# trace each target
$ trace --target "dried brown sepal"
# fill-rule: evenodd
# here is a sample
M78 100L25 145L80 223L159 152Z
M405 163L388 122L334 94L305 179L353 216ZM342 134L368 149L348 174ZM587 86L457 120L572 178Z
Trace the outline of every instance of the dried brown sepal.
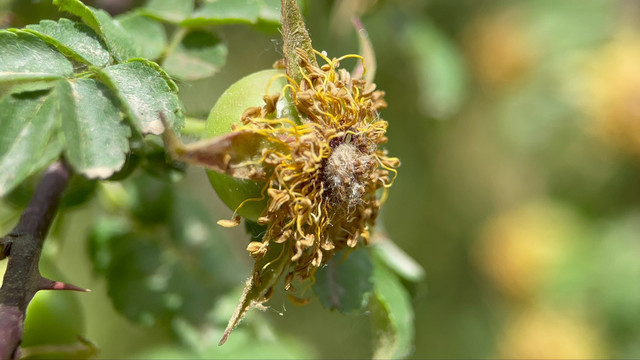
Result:
M231 318L219 343L220 346L225 343L233 329L237 326L248 310L252 308L264 309L263 303L269 300L273 292L273 288L279 280L289 264L290 250L290 243L279 244L275 243L268 247L270 251L263 256L256 259L252 276L246 282L244 291L234 313ZM250 249L256 247L250 244Z
M262 161L268 156L271 149L277 149L284 152L288 148L279 140L254 131L236 131L217 137L199 141L194 143L184 144L171 129L167 128L163 135L166 148L173 159L200 166L241 179L248 179L258 181L265 181L270 171L268 163Z
M352 78L357 79L363 78L368 83L372 83L375 77L377 66L374 49L367 32L362 23L358 17L353 17L352 23L358 35L359 47L359 53L362 57L363 61L358 63L356 67L352 72ZM364 64L366 64L366 70L364 65Z
M296 82L300 82L303 78L303 71L300 67L300 59L296 50L299 49L304 53L312 65L318 66L315 59L314 50L311 44L311 40L301 14L296 0L281 0L281 9L282 27L284 59L287 75Z

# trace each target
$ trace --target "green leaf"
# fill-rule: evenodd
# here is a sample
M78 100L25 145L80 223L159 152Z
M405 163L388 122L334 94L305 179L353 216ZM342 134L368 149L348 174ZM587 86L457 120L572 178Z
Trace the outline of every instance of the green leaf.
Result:
M93 79L80 79L73 81L61 81L55 89L59 98L59 108L66 145L65 153L68 161L74 169L89 178L107 178L122 167L129 149L128 138L131 134L130 128L121 121L121 114L108 90L102 85Z
M137 13L128 13L116 19L121 25L127 33L131 34L139 56L149 59L157 59L162 55L167 44L167 38L165 30L162 24L155 20Z
M194 0L149 0L141 11L148 15L158 19L173 23L177 23L189 17L193 11L194 7Z
M200 79L214 75L225 64L228 51L226 46L219 37L210 32L202 30L195 30L186 34L174 50L165 59L163 63L164 69L175 78L188 81Z
M396 277L380 263L376 261L374 272L376 285L374 295L369 303L374 337L374 359L398 359L407 357L413 349L414 329L414 317L413 308L407 291Z
M0 101L0 127L2 131L0 135L0 169L4 169L0 174L0 196L5 195L30 175L44 167L58 157L62 150L62 144L56 136L59 118L56 109L57 105L55 97L49 96L46 91L29 93L9 94Z
M305 359L318 358L310 350L308 346L295 339L279 334L277 338L267 339L256 339L256 335L252 333L247 329L240 328L235 331L233 337L222 347L215 345L204 350L201 355L205 359Z
M105 44L91 28L86 25L62 18L57 22L49 20L44 20L36 25L28 25L25 31L30 32L37 36L41 37L44 41L58 48L62 53L66 54L77 61L98 66L105 66L110 60L110 56Z
M173 344L171 345L166 344L164 345L147 346L139 352L133 355L132 359L140 359L144 360L153 359L197 359L196 354L188 349L178 345Z
M12 31L2 30L0 33L0 82L5 81L22 81L56 79L72 75L73 73L73 66L71 62L65 58L62 54L39 38L32 34L22 31Z
M211 290L210 296L214 293L218 295L242 282L245 278L241 271L234 272L239 266L237 259L229 255L233 252L228 243L224 242L210 211L204 207L202 203L183 195L176 198L173 206L169 226L171 243L183 253L181 257L185 262L185 266L197 274L198 281L202 282L202 288ZM192 321L200 317L206 309L193 307L184 311L182 316Z
M362 313L366 307L373 289L373 268L369 254L365 251L361 249L359 250L353 250L349 252L345 250L336 253L329 261L325 267L319 269L316 273L316 281L313 287L323 307L333 310L337 310L345 314L355 314Z
M425 276L425 271L416 261L407 254L392 241L384 236L380 236L376 234L378 241L374 242L371 248L373 255L391 269L396 274L404 279L414 282L418 282L424 280Z
M168 223L171 219L174 202L174 197L173 190L169 182L152 176L135 176L124 183L124 189L128 195L128 204L127 209L129 213L135 220L148 226L158 224Z
M259 0L260 6L260 12L259 16L260 20L267 22L280 24L281 20L281 0Z
M638 262L638 234L640 230L640 214L636 209L626 214L621 212L615 219L608 219L596 224L595 235L588 257L576 260L584 264L583 268L572 268L564 272L572 271L576 276L581 278L582 302L597 301L598 307L612 327L631 332L615 341L619 343L637 344L636 339L640 332L637 326L640 316L640 288L634 285L630 286L620 286L620 284L636 284L640 276L640 262ZM569 295L567 288L562 288L562 292ZM570 304L575 304L576 300L572 296ZM568 267L574 264L567 264Z
M275 331L267 323L261 322L259 326L241 328L237 329L232 338L222 347L210 341L216 329L210 325L203 329L195 327L178 319L172 323L172 330L182 341L187 346L175 344L170 346L164 345L148 349L137 355L137 359L171 359L175 358L202 359L313 359L318 357L312 350L309 345L297 339L282 333L275 335ZM219 301L215 309L220 307ZM256 326L258 321L253 321Z
M12 83L6 83L0 84L0 97L11 93L15 94L22 93L43 91L47 91L53 88L56 84L58 79L54 79L52 80L39 80L26 82Z
M113 239L127 235L131 230L130 224L122 217L118 217L100 216L92 227L88 237L88 250L91 262L92 262L94 271L99 274L104 274L108 269L112 261L112 252L110 248L110 243Z
M215 25L219 24L242 23L248 23L255 24L258 20L261 10L261 3L257 0L217 0L217 1L206 3L196 10L189 19L182 21L181 25L190 26Z
M99 71L100 75L116 94L124 106L127 114L142 134L160 134L165 130L158 114L162 113L175 130L183 126L184 118L180 102L172 86L173 82L168 79L166 74L154 63L144 60L137 59L126 63L110 66Z
M142 231L129 227L124 219L100 220L93 228L89 246L95 268L106 275L109 295L116 309L130 319L145 325L161 323L167 325L176 321L186 321L191 324L199 325L208 320L204 315L210 311L219 295L235 286L241 280L233 273L235 261L229 255L230 249L221 241L208 212L201 204L191 199L173 195L171 184L139 173L137 177L127 178L126 189L137 198L137 210L146 209L153 211L159 208L170 213L170 226L145 227ZM157 189L164 186L170 196L159 199L134 195L145 192L150 183Z
M171 312L181 305L168 289L168 284L171 273L171 265L163 256L162 249L154 243L152 238L129 233L128 235L112 238L108 243L111 261L106 269L107 291L115 309L129 319L146 326L151 326L159 323L165 323L171 318Z
M93 29L97 33L101 34L100 27L99 23L95 17L91 8L85 5L79 0L53 0L54 5L58 6L59 10L68 12L78 17L87 25Z
M233 336L222 346L218 346L218 324L224 324L234 310L236 300L242 291L237 288L226 293L218 298L211 312L206 315L208 322L206 327L196 327L178 319L172 321L172 330L180 338L181 342L189 347L199 358L210 359L227 359L231 358L240 359L307 359L318 358L298 339L293 338L283 333L276 334L276 330L257 313L249 314L241 326L236 329Z
M438 118L446 118L456 113L460 108L468 93L468 74L463 57L455 43L447 37L431 24L413 22L406 28L405 35L406 43L415 60L413 65L416 73L416 80L419 87L419 107L424 114Z
M250 236L250 241L261 241L266 233L268 226L266 225L261 225L256 222L249 220L245 219L245 229L246 233Z
M132 38L118 22L111 18L109 14L103 10L93 8L85 5L80 0L53 0L60 10L69 12L81 18L83 22L93 29L95 32L101 36L107 45L112 55L118 62L122 62L132 58L138 56L134 43Z
M100 28L104 39L108 45L115 59L120 62L123 62L132 58L141 56L136 48L133 38L116 20L112 19L109 14L102 10L97 10L93 9L95 17L100 24Z

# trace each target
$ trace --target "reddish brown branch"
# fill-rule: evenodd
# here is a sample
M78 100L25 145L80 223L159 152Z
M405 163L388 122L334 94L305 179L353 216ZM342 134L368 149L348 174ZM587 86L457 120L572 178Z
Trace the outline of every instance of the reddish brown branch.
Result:
M0 258L9 257L8 263L2 287L0 291L0 358L7 359L20 357L18 349L22 339L25 313L28 304L39 289L43 288L43 279L40 274L38 266L41 251L44 240L57 210L60 199L69 179L70 169L62 160L51 165L44 173L28 205L14 229L4 237L0 238Z

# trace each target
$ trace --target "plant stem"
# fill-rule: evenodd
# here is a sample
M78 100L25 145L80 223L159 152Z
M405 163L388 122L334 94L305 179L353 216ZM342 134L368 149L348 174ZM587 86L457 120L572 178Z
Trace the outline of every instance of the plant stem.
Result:
M185 117L185 125L180 131L182 135L194 136L198 138L202 138L205 127L205 120L197 118L189 117Z
M27 207L23 213L18 223L10 233L0 239L0 258L9 257L8 263L2 286L0 290L0 359L15 359L20 357L18 348L23 336L25 312L29 303L37 291L43 288L43 281L38 268L39 259L43 244L56 212L63 192L67 185L70 175L70 170L67 164L60 160L47 167Z

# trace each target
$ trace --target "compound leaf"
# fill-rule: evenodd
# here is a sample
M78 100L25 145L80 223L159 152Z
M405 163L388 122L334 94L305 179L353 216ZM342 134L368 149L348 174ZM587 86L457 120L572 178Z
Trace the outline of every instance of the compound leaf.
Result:
M207 291L200 298L206 297L210 298L215 295L219 295L242 282L244 275L240 272L231 271L238 267L238 261L231 255L232 249L223 241L210 211L205 208L202 203L186 196L180 196L175 199L171 214L171 218L169 226L171 242L175 247L181 251L181 258L184 262L184 267L193 273L191 276L201 283L196 288ZM191 306L183 311L181 315L192 322L201 317L210 308L204 308L204 304L200 303L200 306ZM194 303L203 300L191 299ZM196 291L195 287L192 291Z
M89 178L107 178L122 167L125 161L125 157L129 150L128 138L131 134L130 128L123 122L120 112L112 96L106 87L92 79L80 79L73 81L61 81L55 89L59 98L59 110L62 121L62 128L66 145L65 153L68 161L74 169Z
M128 13L116 19L126 31L127 33L131 34L139 56L149 59L158 59L163 53L167 44L167 38L165 30L162 24L158 21L138 13Z
M236 23L248 23L253 24L257 23L261 10L261 3L257 0L217 0L217 1L206 3L196 10L189 19L185 19L181 24L187 26L197 26Z
M73 64L68 60L58 51L33 34L27 32L16 30L2 30L0 33L0 82L5 81L17 81L48 80L61 78L73 74Z
M86 25L63 18L56 22L51 20L42 20L39 24L31 25L27 25L26 31L38 36L48 43L54 46L77 61L97 66L105 66L110 60L110 56L105 44L91 28Z
M157 19L173 23L178 23L190 16L194 8L194 0L149 0L145 5L142 11L146 14Z
M131 226L124 217L102 216L92 226L88 239L88 251L93 267L94 272L98 274L104 275L110 266L113 260L113 252L110 246L111 241L115 238L126 236L131 230Z
M229 275L235 264L228 255L230 251L220 239L208 212L201 204L191 199L173 195L171 184L148 176L134 176L126 180L127 193L136 197L140 208L158 207L170 213L171 222L169 226L159 226L141 231L127 225L127 218L102 218L94 225L90 238L90 252L96 270L106 276L109 295L116 309L131 320L146 325L161 323L166 325L183 321L197 326L208 320L205 315L211 310L217 297L234 286L239 280L237 276ZM150 185L170 195L161 199L151 199L141 194Z
M114 91L124 106L127 114L141 133L162 134L164 128L159 113L163 114L168 123L176 129L180 128L184 121L182 109L175 90L175 85L161 69L154 63L144 60L136 59L129 62L108 67L100 70L100 74L103 79Z
M171 264L167 263L160 247L153 243L152 239L131 233L122 236L114 237L106 244L110 253L111 261L106 270L106 277L108 289L108 294L116 310L132 321L148 326L161 322L166 322L170 318L171 308L179 305L171 292L167 291L167 284L169 280Z
M102 34L105 41L108 45L115 59L120 62L123 62L132 58L140 56L140 54L136 48L132 36L121 26L119 22L111 18L109 14L102 10L94 10L94 15L99 23Z
M62 145L60 141L56 141L56 129L58 125L58 115L56 111L56 99L46 91L38 91L29 93L11 94L5 96L0 102L0 130L0 169L6 169L0 172L0 196L5 195L32 173L42 168L59 156L62 150Z
M97 9L84 5L80 0L54 0L54 4L58 6L60 10L67 11L81 18L84 23L90 27L103 38L109 49L112 55L119 63L138 56L132 37L127 33L125 29L104 10Z
M195 80L211 76L218 72L221 67L225 64L228 51L226 46L219 37L210 32L202 30L195 30L187 33L173 51L166 58L163 63L165 70L173 76L182 80Z

